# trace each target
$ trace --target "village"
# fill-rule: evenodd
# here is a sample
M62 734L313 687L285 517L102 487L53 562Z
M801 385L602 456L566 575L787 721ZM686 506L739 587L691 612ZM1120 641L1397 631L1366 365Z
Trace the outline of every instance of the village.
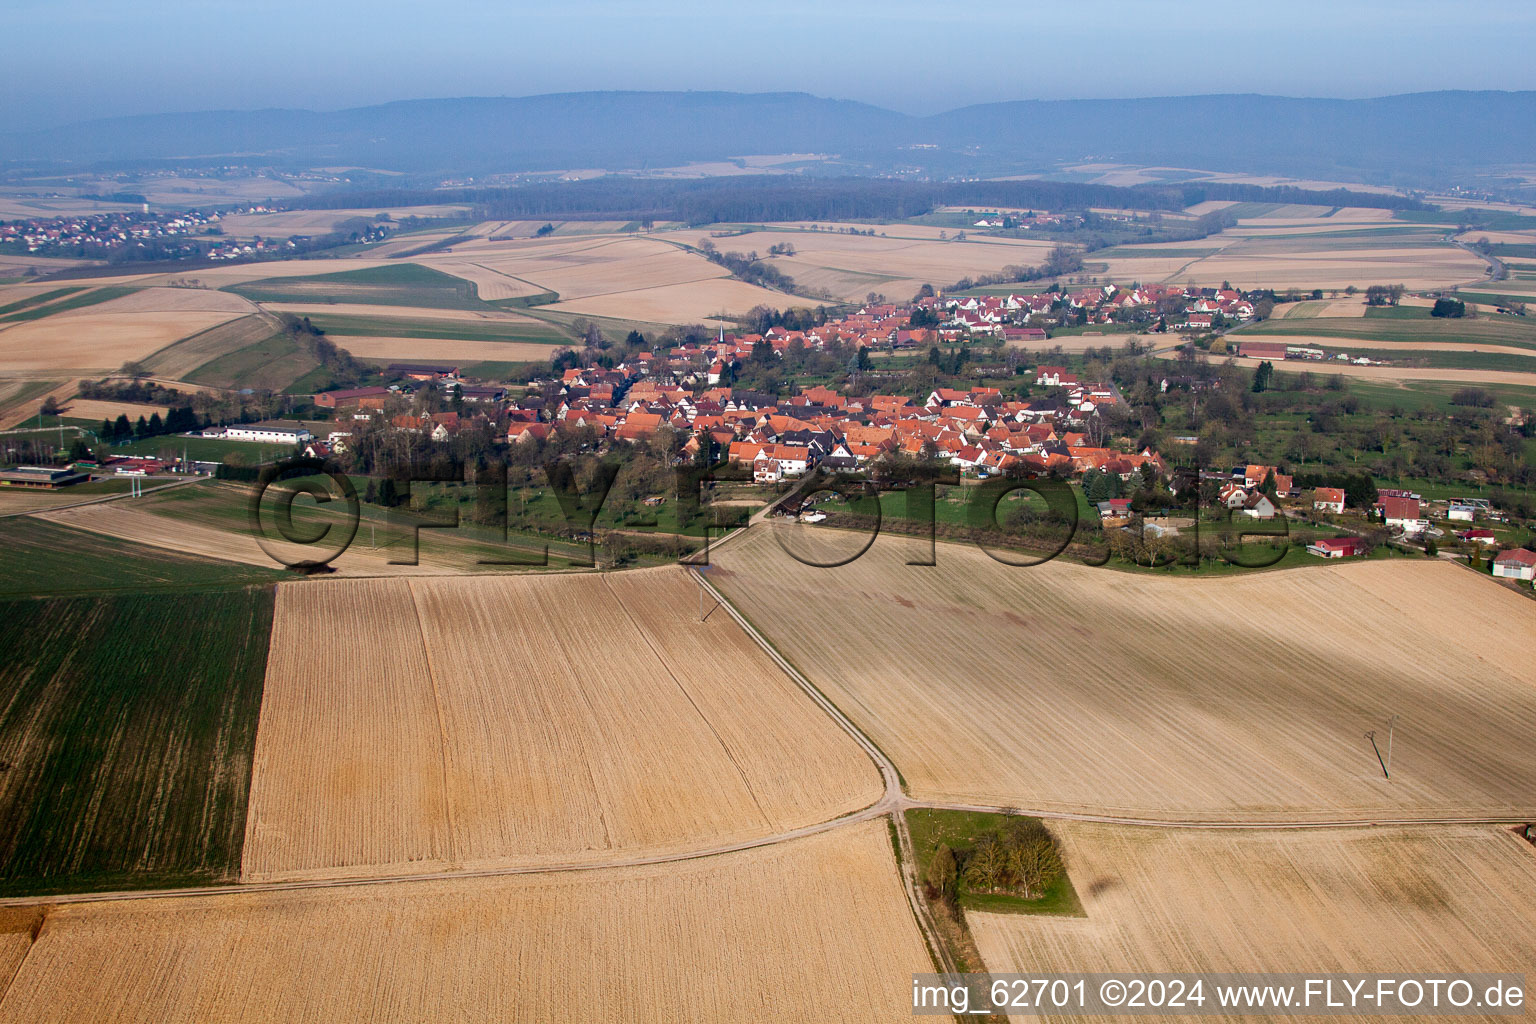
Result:
M828 474L870 474L886 463L903 460L943 467L965 484L999 477L1073 480L1104 529L1177 535L1194 523L1175 508L1158 509L1145 497L1132 508L1133 491L1184 507L1197 495L1201 506L1223 518L1308 520L1305 551L1322 559L1367 555L1386 540L1428 551L1451 541L1492 561L1495 575L1529 582L1536 573L1536 559L1522 548L1500 555L1490 523L1503 517L1484 499L1426 502L1412 492L1388 490L1348 498L1341 487L1302 488L1276 464L1183 473L1184 456L1170 458L1115 431L1115 408L1126 401L1115 382L1083 379L1062 365L1018 366L1029 397L998 386L935 387L926 394L854 393L819 384L775 394L735 384L755 363L782 361L791 353L839 346L856 351L918 349L993 335L1018 354L1048 340L1045 327L1029 326L1032 318L1059 319L1062 308L1095 318L1170 299L1170 293L1103 289L1069 294L921 300L909 307L873 303L848 316L803 330L772 327L760 334L718 332L714 341L632 352L612 365L567 366L557 377L534 377L525 388L468 380L451 364L393 364L387 369L403 383L322 392L314 403L334 415L339 427L322 438L296 433L302 425L232 425L222 436L301 444L314 458L345 453L353 432L346 424L394 429L446 445L467 430L516 448L579 436L588 452L659 441L680 462L723 462L749 473L754 484L782 488L818 469ZM1190 307L1212 308L1236 319L1252 313L1247 299L1222 293L1176 297ZM1220 387L1220 380L1196 380L1169 373L1160 389ZM415 392L440 396L439 402L412 401Z

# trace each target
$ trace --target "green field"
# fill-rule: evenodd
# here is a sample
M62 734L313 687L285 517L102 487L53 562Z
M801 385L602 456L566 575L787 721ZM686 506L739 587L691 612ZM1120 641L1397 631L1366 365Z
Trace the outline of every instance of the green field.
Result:
M225 389L248 388L281 391L315 369L320 364L290 334L279 332L261 341L225 355L219 356L200 366L184 377L188 383Z
M486 310L495 308L480 299L475 283L412 263L401 264L328 274L299 277L272 278L231 286L227 290L257 301L303 303L328 302L437 308Z
M921 808L908 810L905 814L911 837L919 878L924 878L929 862L941 843L957 851L971 848L979 837L1004 827L1011 816L995 813L960 811ZM1056 882L1039 898L1027 900L1016 896L967 892L962 884L959 896L960 905L965 909L997 913L1022 913L1082 917L1086 916L1067 872L1063 872Z
M218 358L235 354L245 348L271 340L278 332L275 319L263 314L251 314L219 324L168 345L139 361L151 374L178 377L206 366Z
M457 320L358 316L353 315L310 314L311 325L338 339L336 343L344 348L346 336L359 336L448 340L543 343L554 345L570 344L573 338L556 327L539 319L495 320Z
M1536 372L1536 346L1529 356L1502 353L1381 349L1371 349L1367 354L1372 358L1402 366L1432 368L1522 372ZM1345 349L1322 347L1330 357ZM1326 375L1328 371L1325 365L1316 372Z
M284 445L179 435L162 435L137 440L114 446L111 452L118 455L141 455L157 457L163 452L180 457L184 453L193 461L220 462L228 461L230 455L238 455L236 462L244 460L245 464L256 465L294 454L295 448Z
M20 310L42 305L83 290L81 287L65 287L44 292L0 306L0 317Z
M273 589L265 587L197 593L141 594L11 601L0 606L7 627L0 638L0 891L5 895L231 882L238 873L253 749L273 608Z
M43 307L34 307L0 318L0 322L11 323L36 320L62 312L92 306L131 294L139 289L134 287L124 286L110 286L84 292Z
M1476 342L1536 348L1536 319L1506 316L1486 315L1473 318L1441 319L1404 313L1353 318L1345 317L1267 320L1247 326L1231 333L1230 338L1239 340L1266 335L1295 335L1326 338L1404 341Z
M0 520L0 541L6 552L6 572L0 575L0 598L12 599L24 596L63 596L240 586L288 578L277 570L180 554L131 543L23 515Z

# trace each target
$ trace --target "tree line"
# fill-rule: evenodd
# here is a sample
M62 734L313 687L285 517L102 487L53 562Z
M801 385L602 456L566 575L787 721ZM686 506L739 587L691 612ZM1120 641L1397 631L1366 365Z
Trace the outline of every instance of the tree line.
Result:
M1402 196L1334 190L1320 193L1295 188L1224 184L1163 184L1128 187L1045 181L918 182L868 178L814 178L760 175L681 181L611 177L575 182L544 182L500 188L342 190L293 199L286 204L290 209L343 209L361 206L382 208L445 203L473 204L477 218L503 220L556 218L573 219L679 220L692 224L803 220L898 220L925 214L947 205L1050 210L1105 208L1172 212L1209 200L1349 206L1395 209L1422 209L1422 203Z

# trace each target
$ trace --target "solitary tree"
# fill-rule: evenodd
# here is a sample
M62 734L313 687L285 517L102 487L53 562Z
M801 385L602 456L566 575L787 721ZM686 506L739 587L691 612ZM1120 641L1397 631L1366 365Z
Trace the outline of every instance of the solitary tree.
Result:
M940 844L929 863L925 880L931 889L940 895L948 895L952 893L958 874L957 864L952 849L946 844Z
M1270 386L1274 370L1270 361L1266 360L1261 363L1254 373L1251 389L1253 393L1260 393L1264 391Z

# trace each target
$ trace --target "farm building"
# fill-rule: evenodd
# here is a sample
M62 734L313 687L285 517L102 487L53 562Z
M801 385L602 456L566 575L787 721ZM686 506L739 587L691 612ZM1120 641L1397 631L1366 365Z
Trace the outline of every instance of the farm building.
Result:
M1239 345L1238 355L1245 358L1255 358L1271 360L1284 360L1288 352L1287 345L1282 343L1262 342L1244 342Z
M1338 558L1362 556L1368 553L1370 547L1362 537L1340 537L1321 539L1307 545L1307 551L1311 554L1326 558Z
M1536 580L1536 553L1526 549L1514 549L1503 552L1496 557L1493 564L1493 576L1501 578L1528 581Z
M314 404L318 407L335 409L363 405L366 399L381 400L392 392L387 387L362 387L364 388L345 389L319 393L315 395Z
M268 421L259 423L231 425L225 429L223 436L229 440L284 444L293 444L306 443L314 438L311 432L301 423L294 421Z
M55 489L89 480L89 474L69 468L62 468L41 466L19 466L13 469L0 470L0 486L42 489Z
M1497 542L1497 538L1492 530L1484 528L1474 528L1457 533L1457 538L1465 542L1473 542L1488 546L1494 546Z
M1345 504L1345 490L1341 488L1329 488L1321 487L1314 490L1313 510L1329 512L1336 514L1343 514Z

